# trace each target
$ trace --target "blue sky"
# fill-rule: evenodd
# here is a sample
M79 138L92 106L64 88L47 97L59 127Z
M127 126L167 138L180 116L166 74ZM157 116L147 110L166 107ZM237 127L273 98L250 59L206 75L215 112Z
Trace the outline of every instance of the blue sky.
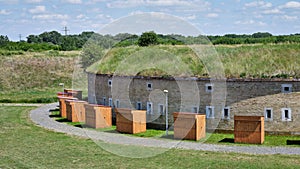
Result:
M225 1L215 0L210 1L204 0L192 0L188 1L184 0L0 0L0 35L7 35L12 40L18 40L21 33L23 41L29 34L39 34L45 31L50 31L55 30L63 34L63 27L67 26L71 34L77 34L83 31L93 31L97 32L104 26L121 18L132 15L147 12L159 12L178 17L188 22L193 25L205 35L222 35L231 33L240 34L251 34L257 32L269 32L276 35L281 34L289 34L300 33L300 1L279 0L269 1L237 0L229 0Z

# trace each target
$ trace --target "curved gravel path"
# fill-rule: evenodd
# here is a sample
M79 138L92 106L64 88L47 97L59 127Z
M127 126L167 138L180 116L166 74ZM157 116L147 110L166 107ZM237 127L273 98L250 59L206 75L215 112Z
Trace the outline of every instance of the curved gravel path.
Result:
M58 106L58 102L53 104L44 105L36 109L31 111L30 116L33 122L42 127L52 130L56 132L60 132L81 137L88 138L95 140L100 140L107 143L142 146L151 147L172 148L185 149L206 151L223 152L230 152L250 154L279 154L296 155L300 155L300 148L294 147L270 147L254 145L248 146L234 146L210 144L193 142L164 139L144 138L127 136L122 134L102 132L92 130L83 128L75 127L62 123L57 122L49 117L49 110L54 109Z

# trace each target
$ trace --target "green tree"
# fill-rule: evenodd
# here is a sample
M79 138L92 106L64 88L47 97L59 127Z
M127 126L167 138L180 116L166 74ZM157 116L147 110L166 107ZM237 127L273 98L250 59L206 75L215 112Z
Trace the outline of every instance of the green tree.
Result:
M55 44L59 44L60 40L60 39L62 35L56 31L52 31L50 32L45 32L39 35L39 36L42 40L44 42L49 42Z
M251 37L256 38L263 38L270 37L273 35L271 33L265 32L258 32L251 35L253 36Z
M42 38L40 36L34 35L29 35L27 38L27 42L30 43L41 43L42 42Z
M145 46L154 45L158 44L158 38L156 33L152 31L148 32L144 32L138 40L138 45L141 46Z
M9 42L9 38L6 36L1 35L0 38L0 45L4 45L8 43Z

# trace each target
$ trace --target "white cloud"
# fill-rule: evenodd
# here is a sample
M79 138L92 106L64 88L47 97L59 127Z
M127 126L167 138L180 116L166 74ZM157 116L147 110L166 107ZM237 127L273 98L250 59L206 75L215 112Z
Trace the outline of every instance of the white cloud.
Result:
M107 4L107 7L112 8L127 8L139 6L145 4L145 5L147 4L143 1L145 0L128 0L120 1L122 0L117 0L115 1Z
M134 11L129 14L130 15L134 15L146 13L142 11L137 10L139 11Z
M240 25L248 25L255 24L255 21L253 20L250 20L246 21L236 21L235 24Z
M69 17L68 15L54 14L45 14L41 15L35 15L31 18L36 19L44 20L59 19L68 19Z
M206 7L210 4L209 3L203 0L193 0L189 1L181 0L117 0L110 3L107 3L107 7L112 8L128 8L142 6L158 6L163 7L167 6L169 7L173 6L182 7L192 7L201 8Z
M46 10L45 6L37 6L34 8L29 10L29 12L33 14L42 13L46 12Z
M9 11L5 10L0 10L0 15L9 15L11 13Z
M181 5L183 6L190 5L189 1L177 0L149 0L146 2L150 5L159 6L181 6Z
M284 8L300 8L300 2L292 1L290 1L286 3L286 4L280 7Z
M298 16L294 16L284 15L280 17L283 19L289 21L298 20Z
M1 3L10 4L15 4L19 2L18 0L0 0Z
M268 2L260 1L252 1L254 2L246 3L245 6L248 7L255 7L264 8L268 8L272 7L272 3Z
M279 14L284 13L278 9L269 9L271 10L266 10L261 13L265 14Z
M29 3L39 3L44 1L42 0L27 0L24 2Z
M219 15L216 13L208 13L206 16L206 17L211 18L217 18Z
M260 21L256 23L260 26L266 26L267 24L267 23Z
M106 22L112 22L114 19L109 15L100 14L96 16L96 19Z
M261 26L265 26L268 24L266 23L261 21L249 20L247 21L237 21L233 24L240 25L252 25Z
M197 18L196 15L191 15L189 16L181 17L181 19L186 20L193 20Z
M80 0L66 0L67 3L77 4L81 4L83 2Z
M68 25L68 22L67 21L63 21L60 23L63 27L64 26Z
M81 14L79 15L77 15L76 18L79 19L86 19L87 17L85 15Z

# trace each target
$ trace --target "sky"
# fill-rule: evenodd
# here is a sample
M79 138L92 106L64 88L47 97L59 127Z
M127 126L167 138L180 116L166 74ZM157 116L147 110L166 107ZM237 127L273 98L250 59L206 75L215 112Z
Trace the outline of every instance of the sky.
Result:
M63 27L67 27L69 34L78 34L84 31L91 31L98 32L103 28L124 18L145 13L160 13L176 17L188 23L205 35L244 34L251 34L257 32L269 32L275 35L284 35L300 33L300 1L278 0L269 1L237 0L228 0L224 1L218 0L154 0L0 0L0 35L7 35L10 40L19 40L21 35L21 40L26 40L26 37L31 34L37 35L46 31L57 31L64 35Z

